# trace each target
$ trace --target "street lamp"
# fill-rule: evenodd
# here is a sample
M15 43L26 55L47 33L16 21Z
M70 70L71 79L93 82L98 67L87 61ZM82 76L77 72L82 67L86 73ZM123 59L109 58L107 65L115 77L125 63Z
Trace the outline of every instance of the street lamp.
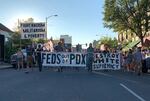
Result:
M51 15L47 17L46 18L46 41L47 39L47 22L49 18L53 17L57 17L59 15Z

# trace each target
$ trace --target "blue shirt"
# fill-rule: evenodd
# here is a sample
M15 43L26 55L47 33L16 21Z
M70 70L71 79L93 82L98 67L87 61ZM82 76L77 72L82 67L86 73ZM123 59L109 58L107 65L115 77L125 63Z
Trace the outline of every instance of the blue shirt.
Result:
M142 53L140 51L136 51L134 54L134 58L136 62L141 62L142 60Z

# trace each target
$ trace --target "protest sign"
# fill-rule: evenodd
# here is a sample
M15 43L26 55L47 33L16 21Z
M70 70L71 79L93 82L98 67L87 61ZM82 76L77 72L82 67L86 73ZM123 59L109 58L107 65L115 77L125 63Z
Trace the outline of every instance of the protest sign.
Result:
M31 22L33 23L20 23L21 38L22 39L28 39L39 38L43 38L41 39L46 38L46 26L44 22L35 23Z
M54 52L43 52L42 55L43 66L70 66L81 67L85 67L86 64L85 57L86 59L86 55L82 53L71 53L67 52L69 53L61 52L56 53Z
M118 53L95 53L94 56L94 60L93 67L92 65L93 70L97 70L108 69L114 69L112 70L120 69L120 54Z
M55 66L53 67L62 66L79 67L86 67L86 53L79 53L65 52L61 52L55 53L57 52L42 52L42 56L41 56L42 58L43 66ZM93 71L94 70L111 69L116 70L120 69L120 54L118 53L94 53L94 59L92 67Z

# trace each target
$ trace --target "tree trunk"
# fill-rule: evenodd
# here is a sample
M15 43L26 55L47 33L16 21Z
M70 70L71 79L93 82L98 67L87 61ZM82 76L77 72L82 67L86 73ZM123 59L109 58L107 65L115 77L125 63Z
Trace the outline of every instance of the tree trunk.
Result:
M145 37L141 36L140 37L142 48L144 44L144 39L143 38Z

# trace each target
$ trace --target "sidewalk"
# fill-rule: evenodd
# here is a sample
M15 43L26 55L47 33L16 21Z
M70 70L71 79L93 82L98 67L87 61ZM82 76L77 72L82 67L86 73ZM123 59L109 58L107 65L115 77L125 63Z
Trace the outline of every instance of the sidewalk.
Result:
M0 71L2 69L6 69L14 67L12 65L8 63L0 62Z

